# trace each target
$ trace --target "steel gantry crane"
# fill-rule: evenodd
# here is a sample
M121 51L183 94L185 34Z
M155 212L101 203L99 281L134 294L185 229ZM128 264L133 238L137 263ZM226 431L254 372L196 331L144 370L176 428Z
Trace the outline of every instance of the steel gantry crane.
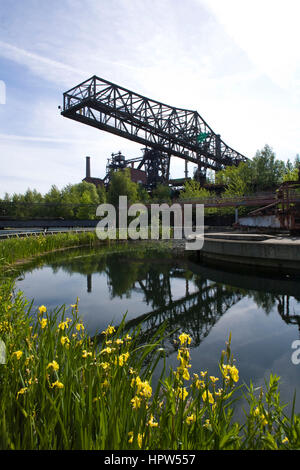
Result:
M221 139L220 135L215 133L196 111L178 108L153 100L96 76L94 76L63 93L63 109L61 113L63 116L139 143L145 146L144 155L140 158L138 168L144 168L147 174L149 187L154 186L158 182L167 182L169 178L170 160L171 156L182 158L187 162L191 162L197 165L196 179L204 183L207 169L218 171L228 166L236 165L248 159L224 143Z

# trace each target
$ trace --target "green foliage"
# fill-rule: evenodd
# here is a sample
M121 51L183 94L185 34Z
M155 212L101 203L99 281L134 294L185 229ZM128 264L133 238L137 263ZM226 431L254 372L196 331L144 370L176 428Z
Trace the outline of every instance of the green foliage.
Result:
M223 197L241 196L248 195L257 191L266 190L272 190L283 182L289 179L293 180L297 179L298 171L298 158L296 157L293 165L288 159L286 165L282 160L277 160L274 152L267 144L261 151L257 151L253 159L246 162L242 162L237 166L228 167L223 170L216 173L216 183L226 185L226 190Z
M189 180L187 180L184 184L184 188L180 195L180 200L185 200L196 199L201 201L201 198L203 201L208 200L211 198L215 198L216 196L215 194L202 187L201 187L200 183L193 179ZM216 213L217 213L217 209L213 208L205 208L204 211L205 215L212 215Z
M254 185L257 190L269 189L273 188L282 182L285 171L285 166L284 162L280 160L276 160L275 154L270 146L266 145L261 151L257 151L255 156L251 162L251 168L253 175L253 179Z
M211 196L210 192L204 188L200 186L200 183L193 179L189 180L187 180L184 184L184 188L180 195L180 199L191 199L195 198L200 199L209 199Z
M18 218L55 218L62 217L66 219L71 218L91 219L95 218L96 211L96 207L106 199L106 193L104 188L96 189L95 185L85 182L73 185L69 184L60 191L54 184L47 193L43 196L35 190L28 189L24 195L20 194L13 194L13 197L6 194L3 200L4 204L5 215Z
M156 188L152 191L152 201L155 202L170 202L171 200L171 189L169 186L161 184L158 184Z
M13 238L2 240L0 244L0 267L11 264L17 261L23 261L27 258L31 258L46 252L50 252L56 250L72 246L81 246L85 245L92 246L100 243L94 231L93 232L71 233L58 233L54 235L40 235L22 238Z
M238 167L232 166L228 167L221 171L216 174L216 184L222 184L226 186L226 192L225 197L231 197L235 195L239 196L243 196L250 193L253 188L253 177L252 173L251 164L242 162Z
M145 188L144 188L142 184L138 184L138 202L143 203L148 203L150 202L150 198L149 194Z
M171 203L172 195L171 188L166 185L160 184L153 190L151 197L143 186L131 181L130 171L127 167L124 171L117 171L112 173L108 190L103 186L98 187L85 181L73 185L69 184L60 190L54 184L44 196L37 191L28 189L25 194L6 194L0 203L1 215L18 218L56 218L61 217L67 219L94 219L97 206L105 202L118 206L119 196L127 196L129 204L137 202L145 203L158 202L164 202ZM269 145L265 145L263 149L257 151L253 159L241 163L237 166L229 166L213 175L208 171L208 182L225 185L226 190L221 196L225 198L240 197L262 191L273 191L275 187L288 180L298 180L298 171L300 164L300 158L297 154L293 163L289 160L285 163L277 159L275 153ZM217 195L200 186L196 180L192 179L185 182L184 188L180 195L180 199L201 199L205 200L217 197ZM213 208L206 208L205 214L233 214L234 208L217 209Z
M107 202L118 208L119 200L119 196L127 196L128 203L131 204L138 200L138 184L131 181L129 169L117 171L112 173L108 190L107 195Z
M293 168L287 172L284 176L283 181L298 181L299 177L299 169L297 168Z

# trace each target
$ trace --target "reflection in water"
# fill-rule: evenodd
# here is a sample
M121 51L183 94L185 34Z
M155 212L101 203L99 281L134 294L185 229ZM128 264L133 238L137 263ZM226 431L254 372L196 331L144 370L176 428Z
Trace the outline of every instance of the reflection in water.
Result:
M107 284L112 300L116 297L129 297L135 293L143 293L143 303L149 307L145 312L127 322L125 328L128 330L142 323L141 340L144 342L159 330L162 325L166 325L167 344L163 344L169 353L177 349L175 338L179 331L184 331L190 335L192 339L191 347L197 347L209 333L218 320L234 305L244 297L251 298L259 308L263 310L268 315L276 308L283 321L288 324L297 325L300 332L300 315L290 311L290 295L274 293L283 291L282 280L264 278L264 282L259 278L251 278L251 290L245 288L249 283L249 276L239 276L237 286L231 286L237 281L236 274L226 273L226 284L220 282L220 272L198 266L186 260L180 262L181 266L176 265L168 259L142 261L125 255L112 256L107 256L98 264L96 260L86 258L83 267L81 262L79 266L61 263L60 267L71 273L76 269L82 272L86 272L93 267L94 274L104 272L107 276ZM174 279L185 280L185 295L179 298L173 298L172 283ZM300 302L298 281L294 281L294 285L289 284L296 300ZM87 291L92 293L92 273L87 273ZM272 286L272 292L264 291L266 284ZM210 279L206 278L209 273Z
M87 274L87 292L90 293L92 292L92 274Z
M187 259L174 259L169 252L154 252L135 251L130 253L100 254L90 254L75 256L71 254L56 255L54 260L50 258L48 262L55 274L62 270L70 274L79 273L86 276L87 294L93 293L93 277L103 274L106 278L107 288L112 300L142 296L143 310L126 322L126 326L128 330L141 323L142 341L146 341L165 323L167 339L164 346L169 354L175 351L177 346L174 340L178 335L178 331L184 331L192 337L192 347L198 347L221 317L243 298L251 299L267 316L276 309L285 323L300 326L300 315L290 308L290 298L300 302L299 279L279 279L246 275L242 273L226 272L197 264ZM181 288L179 293L176 288L179 281ZM184 284L184 292L181 291Z
M95 250L62 252L35 262L21 275L17 284L27 297L35 299L35 305L45 304L48 308L63 304L73 304L78 294L80 298L80 312L89 334L101 340L97 335L111 323L118 326L127 310L126 327L128 331L141 325L141 341L145 342L164 325L166 338L163 345L166 351L168 364L177 367L176 355L178 332L186 332L192 337L191 352L193 372L199 372L199 368L210 371L211 375L218 375L218 359L230 332L232 332L234 353L239 365L241 381L249 383L250 379L257 386L264 385L264 380L271 371L282 377L283 400L291 402L295 388L300 388L300 369L291 362L291 343L300 336L300 300L299 277L278 277L264 274L227 271L199 264L183 257L175 258L173 253L167 251L134 249L134 251L125 251L109 254Z

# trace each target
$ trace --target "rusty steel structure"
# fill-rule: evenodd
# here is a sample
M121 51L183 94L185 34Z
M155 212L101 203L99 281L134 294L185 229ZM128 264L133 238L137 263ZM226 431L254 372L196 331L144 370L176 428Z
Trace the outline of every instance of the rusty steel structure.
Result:
M292 181L288 181L282 184L278 190L277 197L279 202L276 206L276 210L275 212L276 216L280 222L281 227L292 232L300 232L300 179L298 182Z
M139 165L140 170L143 165L148 175L150 187L158 182L168 182L169 178L170 158L174 156L196 164L196 177L201 183L205 181L207 168L218 171L228 166L237 165L242 161L246 162L247 158L224 143L219 134L216 134L196 111L173 107L146 97L98 77L94 76L63 93L63 108L61 112L62 116L119 136L144 145L146 149Z
M260 227L266 227L289 231L291 233L300 233L300 179L297 181L287 181L281 184L274 195L264 200L264 205L262 199L257 198L255 203L255 199L247 202L247 206L256 205L261 206L248 213L246 220L242 225L245 226L249 226L253 228L257 227L259 223L261 223ZM240 206L240 202L236 204L236 208ZM240 226L239 222L236 226Z

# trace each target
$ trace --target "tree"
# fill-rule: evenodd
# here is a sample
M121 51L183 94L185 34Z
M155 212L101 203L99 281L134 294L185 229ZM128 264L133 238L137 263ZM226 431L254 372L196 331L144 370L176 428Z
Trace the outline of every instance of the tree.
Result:
M251 169L253 174L253 178L256 190L272 189L276 186L280 184L283 180L285 172L285 166L284 162L280 160L276 160L276 156L274 152L270 146L266 145L261 151L257 151L254 157L251 162Z
M153 189L152 193L152 197L154 201L159 202L170 202L171 198L171 190L169 186L163 184L159 184Z
M240 196L245 195L249 193L253 190L253 176L251 167L251 163L247 162L242 162L237 166L231 166L227 167L223 170L219 171L216 175L216 183L225 185L226 187L225 194L226 192L226 197L235 195Z
M138 201L141 203L148 203L150 201L150 197L147 191L143 186L142 184L138 184Z
M96 212L96 208L92 200L91 194L90 192L86 190L81 194L80 199L80 206L77 210L76 217L79 219L94 219L95 217Z
M45 195L44 197L44 201L46 205L44 210L47 217L54 217L52 218L61 217L62 215L62 209L61 205L62 199L62 194L60 190L54 185L52 185L50 189Z
M107 199L107 195L106 190L104 185L99 185L96 189L99 199L99 204L105 203Z
M185 181L183 190L180 194L180 199L191 199L195 198L200 199L207 199L212 196L211 195L209 191L204 188L201 187L200 183L193 179Z
M135 202L138 200L138 184L131 181L129 169L127 167L126 169L117 171L112 173L107 194L107 201L116 207L118 207L119 201L119 196L127 196L129 205Z

